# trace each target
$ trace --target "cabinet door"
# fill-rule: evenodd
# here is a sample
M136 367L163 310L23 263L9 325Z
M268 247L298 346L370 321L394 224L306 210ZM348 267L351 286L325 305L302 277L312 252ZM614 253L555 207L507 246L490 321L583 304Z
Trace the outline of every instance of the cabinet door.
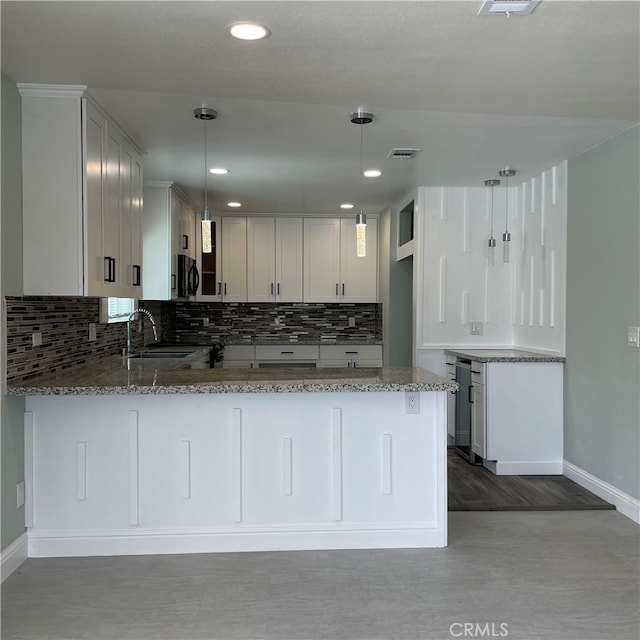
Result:
M276 262L275 245L275 223L273 218L248 218L247 223L247 301L252 302L275 302L276 289L275 266Z
M120 172L122 188L122 233L121 237L122 257L122 296L138 299L142 298L142 159L130 143L125 142L123 149L121 168Z
M275 265L276 301L290 303L303 301L303 224L301 218L275 218Z
M356 226L355 219L341 219L341 226L340 295L340 302L360 303L377 302L377 219L369 218L366 228L366 256L357 258L356 247Z
M171 233L171 273L170 277L171 299L174 300L178 298L178 288L177 284L178 274L178 255L182 253L183 239L181 235L182 229L182 200L175 191L171 188L170 203Z
M103 223L105 216L105 203L103 195L103 172L106 161L106 117L91 103L83 99L83 113L85 169L85 200L84 204L85 226L85 244L86 294L105 297L110 295L108 283L104 280L110 277L111 264L105 257L103 242Z
M246 231L246 218L235 217L233 218L223 218L222 229L222 273L223 277L222 298L224 302L247 302L247 254Z
M196 221L196 242L197 264L200 274L201 280L196 299L199 301L220 301L222 297L221 293L222 289L221 260L221 226L222 224L220 216L213 216L210 222L211 226L211 252L204 253L202 250L202 225Z
M328 218L313 218L304 220L304 302L337 302L339 298L340 272L340 220Z
M123 270L122 265L121 243L122 193L121 168L123 161L123 145L124 141L119 130L108 122L107 127L105 179L104 185L105 205L102 230L103 255L106 263L110 261L112 270L108 277L106 284L107 296L119 296L126 295L123 290L122 274Z
M486 386L475 383L471 387L471 394L473 401L471 407L471 451L482 458L486 458L486 427L485 406Z

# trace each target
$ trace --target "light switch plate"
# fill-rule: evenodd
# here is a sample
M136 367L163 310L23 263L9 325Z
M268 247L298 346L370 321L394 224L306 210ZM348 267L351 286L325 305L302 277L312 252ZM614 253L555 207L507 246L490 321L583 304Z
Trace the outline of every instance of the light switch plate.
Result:
M96 328L96 323L89 323L88 328L88 340L91 341L96 341L97 337Z
M640 327L628 327L627 342L628 346L640 348Z
M42 333L40 332L35 332L33 333L32 334L32 346L34 347L42 345Z
M483 323L481 322L471 322L470 325L470 335L482 335L483 333Z

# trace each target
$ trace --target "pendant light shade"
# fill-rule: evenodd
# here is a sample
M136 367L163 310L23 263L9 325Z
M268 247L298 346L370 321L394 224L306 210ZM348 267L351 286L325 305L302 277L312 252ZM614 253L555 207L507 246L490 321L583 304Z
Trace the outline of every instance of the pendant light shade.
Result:
M363 132L362 125L371 123L374 118L373 114L362 109L358 109L350 114L350 122L360 125L360 195L361 207L360 212L356 217L356 253L357 257L366 257L366 216L363 212L362 208L363 192Z
M202 107L194 110L194 117L204 121L204 208L201 219L201 244L203 253L212 253L211 216L208 208L207 167L207 144L206 125L207 121L214 120L217 116L217 112L209 108Z
M515 176L516 171L507 167L499 171L499 175L505 178L506 182L505 187L505 230L503 234L503 262L508 263L510 259L510 250L511 234L508 229L508 214L509 216L508 204L509 190L508 192L509 178Z
M500 185L500 180L496 179L489 179L484 181L485 186L490 187L491 209L491 214L490 237L488 241L489 257L489 266L495 266L495 253L496 241L494 235L494 187Z

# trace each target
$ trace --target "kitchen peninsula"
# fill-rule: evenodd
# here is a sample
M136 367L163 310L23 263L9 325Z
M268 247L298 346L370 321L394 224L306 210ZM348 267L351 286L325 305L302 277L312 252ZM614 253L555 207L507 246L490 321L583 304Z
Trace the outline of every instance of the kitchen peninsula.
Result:
M129 362L115 356L100 364L73 369L10 386L7 393L26 396L25 431L27 500L26 508L30 556L64 556L273 550L402 547L437 547L446 546L446 395L458 385L420 368L187 370L155 366L150 362Z

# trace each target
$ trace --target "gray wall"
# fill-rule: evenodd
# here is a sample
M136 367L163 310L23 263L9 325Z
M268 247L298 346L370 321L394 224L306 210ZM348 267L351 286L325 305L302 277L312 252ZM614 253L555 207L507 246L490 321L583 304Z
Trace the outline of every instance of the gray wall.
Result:
M640 325L640 228L639 163L640 143L639 128L637 126L569 161L568 181L566 370L565 375L565 459L635 498L640 498L639 478L640 422L640 349L626 346L627 327Z
M383 306L383 322L384 362L385 366L412 366L413 356L413 257L397 262L397 206L383 213L380 226L382 243L380 250L380 296Z
M0 373L3 384L5 379L4 295L20 295L22 291L22 241L21 156L21 101L14 82L2 73L1 98L1 153L0 282L3 301L3 312L2 353ZM24 479L23 399L5 397L3 392L0 396L1 411L0 432L1 457L0 461L1 513L0 543L3 550L24 532L24 507L16 509L16 484Z

